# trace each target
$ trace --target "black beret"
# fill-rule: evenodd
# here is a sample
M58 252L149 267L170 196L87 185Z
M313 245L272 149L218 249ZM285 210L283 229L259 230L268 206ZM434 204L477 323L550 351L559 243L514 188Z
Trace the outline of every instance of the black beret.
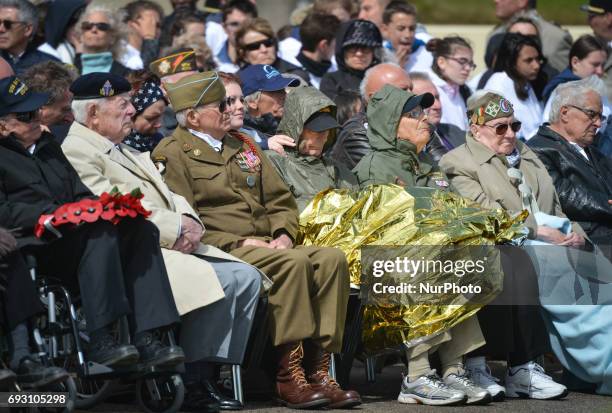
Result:
M73 99L78 100L104 98L110 97L131 91L131 85L125 78L111 73L95 72L78 77L71 85L70 90L74 95Z

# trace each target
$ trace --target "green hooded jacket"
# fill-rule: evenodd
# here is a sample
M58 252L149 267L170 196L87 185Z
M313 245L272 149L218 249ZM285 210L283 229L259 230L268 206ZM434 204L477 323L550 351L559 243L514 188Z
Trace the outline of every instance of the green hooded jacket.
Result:
M368 129L366 134L373 150L361 159L352 171L357 175L360 188L372 184L401 183L407 187L422 186L445 190L449 187L448 179L438 168L427 154L416 155L416 145L406 140L397 139L397 131L404 104L414 95L391 85L386 85L373 95L368 104L367 109Z
M296 148L285 148L287 156L283 156L273 151L265 151L279 173L290 189L296 199L300 213L318 192L331 188L357 188L357 180L351 171L341 164L323 156L317 157L299 154L298 150L300 137L305 123L313 114L325 108L331 108L331 113L335 118L336 112L336 105L322 93L313 87L301 87L294 90L286 97L284 108L284 114L277 130L277 134L284 134L293 138L296 143ZM336 132L332 130L328 139L326 148L334 141Z

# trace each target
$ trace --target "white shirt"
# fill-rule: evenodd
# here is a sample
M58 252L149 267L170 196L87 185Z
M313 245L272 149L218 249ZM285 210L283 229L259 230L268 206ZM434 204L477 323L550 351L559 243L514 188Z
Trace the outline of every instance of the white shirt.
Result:
M228 37L222 25L216 22L208 21L205 28L205 39L207 44L211 50L213 56L215 56L219 53Z
M121 56L119 60L120 63L129 69L134 70L140 70L144 68L144 64L142 60L140 51L127 42L125 42L124 52Z
M282 59L298 67L302 67L302 64L297 60L297 56L302 48L302 43L298 40L292 37L288 37L279 42L278 47L278 56ZM332 64L328 70L328 73L334 72L338 70L335 55L331 59ZM320 84L320 78L319 81Z
M464 101L459 91L459 87L455 85L451 85L441 78L435 73L429 69L428 73L438 92L440 97L440 101L442 108L442 112L441 123L454 125L465 132L468 127L468 122L466 113L467 109Z
M408 61L403 68L408 72L424 72L426 73L430 71L433 63L433 56L431 52L427 51L424 45L416 49L417 50L410 54Z
M207 134L197 131L190 129L188 129L191 134L203 140L212 147L215 151L220 152L222 151L223 143L222 141L218 140Z
M514 81L504 72L498 72L493 74L486 84L484 88L495 92L509 100L513 105L515 118L523 123L521 129L517 134L517 137L527 140L534 136L543 122L543 111L541 103L538 100L532 87L528 85L528 97L524 100L519 99L515 92Z
M590 162L590 161L586 152L581 146L575 143L568 140L567 142L571 145L576 149L577 149L580 154L588 161Z

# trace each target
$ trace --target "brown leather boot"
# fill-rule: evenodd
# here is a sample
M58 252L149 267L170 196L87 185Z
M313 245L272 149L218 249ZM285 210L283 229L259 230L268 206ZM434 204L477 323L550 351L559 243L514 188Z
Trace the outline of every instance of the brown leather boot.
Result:
M356 391L348 390L343 390L337 382L329 374L329 369L331 354L321 349L315 343L308 342L304 344L305 349L304 366L307 376L308 381L313 389L323 392L327 398L331 401L328 408L348 408L356 406L362 403L360 396Z
M308 409L322 407L329 405L330 401L323 392L313 389L306 379L302 364L304 351L301 343L292 343L279 346L276 348L278 360L278 369L276 379L276 391L280 403L290 408L297 409Z

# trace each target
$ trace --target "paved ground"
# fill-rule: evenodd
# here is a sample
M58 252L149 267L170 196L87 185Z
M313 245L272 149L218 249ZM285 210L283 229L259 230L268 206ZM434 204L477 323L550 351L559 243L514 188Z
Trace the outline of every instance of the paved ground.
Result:
M355 362L352 374L353 387L360 392L364 400L364 404L360 407L353 410L355 412L383 412L388 413L401 412L422 413L420 412L460 411L464 413L498 413L502 412L557 413L575 412L584 413L601 413L612 412L612 397L608 397L572 392L565 400L555 401L510 400L485 406L471 407L434 407L414 405L401 405L395 401L398 393L402 367L398 365L386 367L377 377L376 383L366 383L363 365L359 362ZM139 411L135 405L129 405L127 400L108 402L92 410L96 412L110 412L135 413ZM247 412L281 412L286 413L291 410L276 406L271 402L252 400L258 396L252 396L247 401ZM493 366L493 372L499 376L503 371L503 365L498 364ZM553 376L558 377L558 372L552 372Z

